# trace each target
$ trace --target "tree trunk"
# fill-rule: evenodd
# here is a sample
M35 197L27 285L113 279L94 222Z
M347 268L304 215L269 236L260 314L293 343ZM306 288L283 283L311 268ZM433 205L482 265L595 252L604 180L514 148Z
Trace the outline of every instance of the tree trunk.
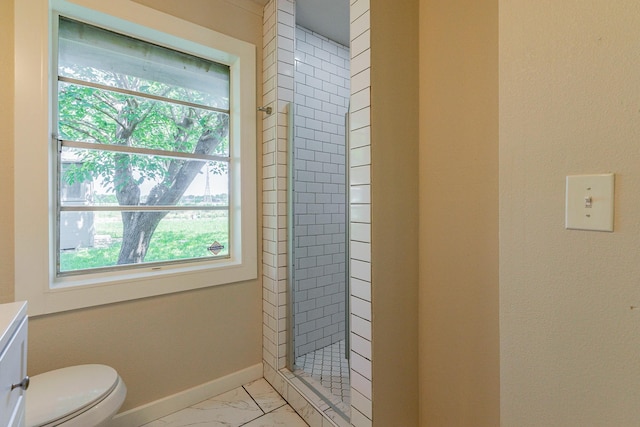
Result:
M152 237L160 221L167 215L168 211L147 211L145 212L122 212L123 228L123 235L122 244L118 259L118 264L143 263ZM145 203L148 206L174 206L179 200L206 162L199 160L192 160L172 159L162 182L156 185L150 192ZM133 171L128 158L129 154L117 154L115 158L116 162L114 183L117 199L121 206L133 206L140 205L140 188L133 176ZM216 128L208 130L201 134L193 152L200 154L211 154L228 133L229 121L226 116ZM123 145L129 145L131 136L139 121L128 122L128 117L121 117L121 126L117 132L118 141L122 141ZM190 117L184 117L177 125L182 130L175 135L176 146L180 146L180 141L187 137L187 130L193 126L194 120ZM134 108L138 105L132 101L131 107Z
M122 212L123 226L123 235L122 244L118 260L118 264L131 264L143 262L147 252L151 238L160 221L169 212Z

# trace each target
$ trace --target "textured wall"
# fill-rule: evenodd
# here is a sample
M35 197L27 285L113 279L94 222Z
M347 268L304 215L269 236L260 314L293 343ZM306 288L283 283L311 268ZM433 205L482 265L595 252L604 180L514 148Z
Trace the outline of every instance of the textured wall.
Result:
M453 427L480 426L492 427L500 425L499 410L498 245L498 41L497 0L421 0L420 5L420 308L420 425Z
M0 250L0 303L12 302L14 298L14 262L13 199L14 195L13 188L13 174L14 170L13 155L13 141L14 137L13 128L13 103L14 91L13 87L14 63L14 27L13 16L14 10L12 1L1 1L0 6L0 126L3 136L0 142L0 147L2 151L2 167L0 167L0 180L3 184L0 193L0 202L4 208L0 212L0 235L2 236Z
M371 0L370 16L371 58L370 76L371 102L370 114L371 150L370 181L371 185L371 270L372 328L371 347L373 407L373 426L416 426L418 421L418 239L419 223L418 200L419 99L418 94L419 73L418 50L418 0L395 2L384 0ZM358 269L362 265L354 262Z
M301 27L296 28L295 110L295 155L294 232L295 274L294 311L295 355L300 356L344 339L345 335L345 179L345 116L349 102L349 49Z
M602 1L500 0L500 304L502 420L503 426L640 426L640 365L638 361L640 312L629 307L639 305L640 248L640 141L640 61L638 37L640 6L635 0ZM616 173L615 229L613 233L564 230L565 175L612 172Z

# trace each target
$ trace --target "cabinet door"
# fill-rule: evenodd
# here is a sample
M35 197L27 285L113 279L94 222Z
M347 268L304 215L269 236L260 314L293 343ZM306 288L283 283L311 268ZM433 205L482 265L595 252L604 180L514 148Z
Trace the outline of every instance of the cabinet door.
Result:
M26 377L27 335L27 320L25 318L5 348L0 351L0 426L19 427L24 427L25 392L22 388L18 387L11 389L12 385L20 383Z

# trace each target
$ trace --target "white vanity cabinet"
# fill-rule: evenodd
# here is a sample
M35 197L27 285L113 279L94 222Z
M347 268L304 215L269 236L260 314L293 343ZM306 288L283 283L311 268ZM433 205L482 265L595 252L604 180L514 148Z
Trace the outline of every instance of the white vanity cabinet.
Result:
M15 427L23 427L25 420L24 416L25 410L25 395L28 384L28 379L26 375L27 359L27 311L25 301L5 304L0 304L0 426Z

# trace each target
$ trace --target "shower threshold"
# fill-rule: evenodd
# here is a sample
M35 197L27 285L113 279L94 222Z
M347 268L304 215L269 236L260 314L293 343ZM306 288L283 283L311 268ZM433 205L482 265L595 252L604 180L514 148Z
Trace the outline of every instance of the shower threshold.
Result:
M348 361L344 358L345 350L345 342L342 340L331 345L306 354L296 358L295 363L296 369L292 372L299 380L305 383L316 392L319 397L342 417L348 420L350 415L350 390Z

